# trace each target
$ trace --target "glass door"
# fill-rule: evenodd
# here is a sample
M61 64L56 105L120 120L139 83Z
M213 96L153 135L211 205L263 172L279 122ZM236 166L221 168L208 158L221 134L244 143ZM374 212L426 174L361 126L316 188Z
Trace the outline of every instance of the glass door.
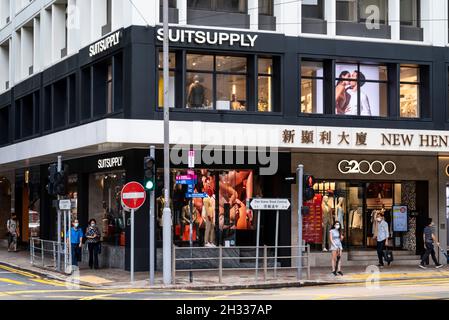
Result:
M347 247L352 248L359 248L364 247L364 240L366 237L366 223L364 218L365 206L365 202L364 200L365 196L364 187L362 183L349 183L347 190L347 225L345 230L346 232L346 242Z

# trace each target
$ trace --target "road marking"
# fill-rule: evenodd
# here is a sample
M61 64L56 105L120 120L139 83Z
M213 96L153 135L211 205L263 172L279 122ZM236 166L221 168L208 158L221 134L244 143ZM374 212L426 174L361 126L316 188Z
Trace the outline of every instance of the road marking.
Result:
M112 295L122 295L136 293L143 293L148 291L148 289L126 289L124 290L112 291L108 293L100 294L102 295L96 295L82 298L79 300L94 300L98 299L105 298Z
M412 298L422 300L434 300L439 298L437 297L431 296L415 295L405 295L405 297L410 298Z
M19 281L14 280L6 278L0 278L0 282L9 283L7 284L21 285L25 285L26 283Z
M40 277L36 275L31 273L27 272L14 268L3 265L0 265L0 268L4 270L9 271L16 274L22 275L29 278L38 278Z
M54 280L34 279L31 280L33 281L42 284L50 285L60 287L66 287L67 285L67 284L63 282L59 282Z

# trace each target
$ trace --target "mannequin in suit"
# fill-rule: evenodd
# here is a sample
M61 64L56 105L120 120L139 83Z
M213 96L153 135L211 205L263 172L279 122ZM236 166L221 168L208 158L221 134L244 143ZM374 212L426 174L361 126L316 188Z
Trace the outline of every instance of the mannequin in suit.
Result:
M330 231L332 224L333 224L332 209L329 204L329 198L328 196L324 196L322 200L322 206L321 204L322 212L322 249L325 253L326 252L328 251L327 247L328 241L328 235Z
M206 105L205 96L205 90L204 86L200 83L200 77L197 75L195 75L193 80L194 80L192 84L189 87L187 101L188 99L188 107L191 108L201 108Z

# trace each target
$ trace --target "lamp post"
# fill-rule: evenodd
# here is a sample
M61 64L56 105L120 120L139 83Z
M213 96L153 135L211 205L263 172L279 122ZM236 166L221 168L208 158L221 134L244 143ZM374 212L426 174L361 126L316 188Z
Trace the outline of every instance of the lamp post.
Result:
M163 69L164 91L164 194L165 206L163 212L163 281L165 285L169 285L172 281L171 277L172 249L172 215L170 207L170 170L169 147L169 104L168 106L169 98L169 41L168 12L168 0L163 0L163 29L164 33L163 46Z

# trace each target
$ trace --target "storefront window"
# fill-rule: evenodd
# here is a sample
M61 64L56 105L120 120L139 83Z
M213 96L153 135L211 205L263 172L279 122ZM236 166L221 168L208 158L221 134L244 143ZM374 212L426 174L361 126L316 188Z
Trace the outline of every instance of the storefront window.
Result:
M400 21L401 25L406 26L410 26L418 28L420 27L420 0L400 0Z
M192 171L182 170L172 170L173 183L172 198L173 219L175 242L179 245L190 241L190 226L192 221L192 241L201 246L212 247L217 245L236 246L236 230L246 231L254 230L253 213L247 206L247 200L253 197L255 180L253 170L245 170L217 171L214 170L201 169ZM197 183L192 187L193 193L205 193L207 197L191 199L185 196L189 191L187 185L176 184L176 176L193 174L197 176ZM162 225L161 222L164 202L162 194L156 200L159 230L158 234L160 239Z
M302 5L302 18L325 19L324 18L324 11L323 0L303 0Z
M2 238L6 237L7 232L6 225L7 227L7 222L11 215L13 191L13 187L10 182L6 177L0 177L0 237Z
M420 118L420 96L419 92L420 84L420 72L419 67L415 66L401 66L400 71L400 117L407 118Z
M384 117L388 115L388 74L386 66L336 63L336 73L337 77L336 82L336 114L341 115L380 116Z
M322 114L324 110L323 105L323 96L324 98L323 87L324 78L323 71L323 62L305 61L301 61L301 113L309 113Z
M259 13L260 15L264 15L273 16L274 14L274 5L273 1L275 0L259 0Z
M373 12L373 7L375 10L379 10L379 23L385 24L388 19L388 4L387 0L337 0L337 21L360 22L364 22L372 16Z
M89 219L95 219L100 230L103 242L118 246L119 245L124 245L123 241L122 241L125 230L125 213L122 207L121 202L120 194L126 180L126 175L124 171L115 171L108 173L103 173L91 174L89 177Z
M258 112L273 112L273 59L269 58L259 58L258 61Z
M233 12L238 13L247 13L247 0L187 0L187 5L189 9L197 9L215 11Z
M174 109L175 105L175 75L176 61L176 57L175 53L170 53L169 56L169 107ZM164 90L163 67L163 53L159 51L158 66L158 104L159 108L164 108Z

